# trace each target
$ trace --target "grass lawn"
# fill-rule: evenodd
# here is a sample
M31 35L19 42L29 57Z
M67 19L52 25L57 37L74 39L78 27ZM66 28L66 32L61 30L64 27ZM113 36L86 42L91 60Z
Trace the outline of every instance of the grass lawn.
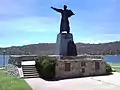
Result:
M118 72L120 72L120 67L111 67L114 69Z
M4 73L2 73L4 72L0 70L0 90L32 90L30 86L22 79L14 77L11 76Z
M120 63L109 63L113 69L114 69L118 72L120 72Z

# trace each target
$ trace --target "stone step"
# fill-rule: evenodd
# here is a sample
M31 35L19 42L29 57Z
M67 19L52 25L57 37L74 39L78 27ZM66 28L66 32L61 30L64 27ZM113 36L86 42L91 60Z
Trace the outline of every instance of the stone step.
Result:
M25 59L23 60L22 58L22 61L35 61L35 59L28 59L30 60Z
M30 67L26 66L22 66L23 69L36 69L36 67L32 67L34 66Z
M27 72L22 72L25 74L38 74L38 72L36 71L31 71Z
M24 78L39 78L39 75L36 69L35 65L22 65L23 72L24 76Z
M34 71L38 72L37 71L36 69L32 69L31 67L31 69L29 68L27 69L23 69L23 72L36 72Z
M24 78L39 78L39 76L24 76Z
M23 69L23 72L37 72L37 70L35 69Z
M25 74L24 72L24 76L39 76L38 73L29 73Z
M24 68L37 68L34 66L21 66Z
M39 74L37 73L23 73L25 77L26 76L39 76Z
M36 70L36 68L32 68L26 67L22 67L24 71L25 70Z
M35 65L22 65L22 67L35 67Z

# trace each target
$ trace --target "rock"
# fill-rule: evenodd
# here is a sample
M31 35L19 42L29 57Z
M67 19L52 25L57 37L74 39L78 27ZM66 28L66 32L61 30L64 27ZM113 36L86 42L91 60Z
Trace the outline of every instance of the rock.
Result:
M10 75L14 76L19 77L19 74L18 67L14 65L10 64L9 63L6 67L5 65L5 72Z

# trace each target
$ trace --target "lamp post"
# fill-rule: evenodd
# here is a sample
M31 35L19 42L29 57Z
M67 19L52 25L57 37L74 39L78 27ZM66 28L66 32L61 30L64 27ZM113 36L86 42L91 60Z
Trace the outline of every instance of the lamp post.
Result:
M3 65L5 68L5 53L6 51L4 49L3 54Z

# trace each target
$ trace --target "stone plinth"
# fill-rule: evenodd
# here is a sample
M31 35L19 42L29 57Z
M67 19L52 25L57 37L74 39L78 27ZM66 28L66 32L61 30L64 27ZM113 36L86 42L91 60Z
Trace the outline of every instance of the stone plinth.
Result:
M73 40L73 35L71 33L60 33L57 35L57 42L56 43L57 44L57 50L56 50L56 53L57 55L62 55L62 56L74 56L77 55L76 47ZM73 53L72 52L75 52L75 54ZM71 52L71 53L70 53Z
M56 78L66 78L77 77L90 76L99 75L103 75L107 74L106 69L106 62L104 61L102 55L101 57L99 56L71 56L73 57L68 56L66 57L59 57L61 58L57 60L56 63L56 70L55 68L56 72Z
M35 61L36 60L38 56L36 55L10 55L9 57L8 64L11 64L19 67L20 69L21 66L21 62L24 61Z

